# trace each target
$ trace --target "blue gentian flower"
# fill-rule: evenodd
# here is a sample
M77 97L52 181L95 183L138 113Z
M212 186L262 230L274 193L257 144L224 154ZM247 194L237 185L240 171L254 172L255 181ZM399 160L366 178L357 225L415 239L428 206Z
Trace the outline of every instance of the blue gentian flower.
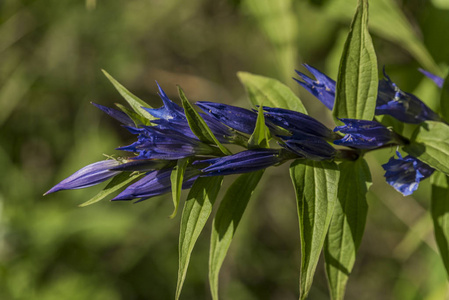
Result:
M440 120L440 117L434 112L417 97L412 94L404 92L387 76L384 69L385 79L379 80L378 91L378 96L376 102L376 106L375 115L390 115L402 122L409 123L418 124L428 120ZM297 71L301 78L304 82L295 79L300 85L304 87L332 111L335 99L335 82L324 74L317 70L309 66L305 65L308 70L316 77L316 82L302 73ZM443 79L439 77L424 71L426 76L432 79L440 86Z
M313 118L305 114L287 109L266 107L264 105L263 109L267 112L264 114L267 120L278 126L283 128L289 131L294 135L311 135L316 137L329 139L332 140L336 138L336 135L329 129L321 123Z
M436 85L440 88L442 88L444 83L444 78L440 77L429 72L420 68L419 71L426 76L435 82Z
M336 152L335 148L328 143L324 140L312 135L300 134L302 135L284 136L278 136L284 141L280 145L286 149L294 153L300 157L306 159L318 161L325 160L329 160L335 157Z
M198 155L200 156L217 154L217 149L202 142L197 139L191 138L178 131L166 129L161 129L154 126L144 126L141 128L129 128L133 131L141 132L140 133L137 141L130 145L117 148L117 150L136 152L139 154L135 159L152 159L175 160L187 157Z
M138 202L142 201L155 196L164 194L171 191L171 186L171 178L170 178L173 168L166 169L158 170L149 172L141 179L134 183L130 185L112 200L131 200L141 198ZM183 189L187 189L191 187L198 176L199 171L195 170L186 170L185 175L185 179L182 186Z
M156 81L159 90L158 94L163 102L164 105L162 107L154 109L155 108L150 108L142 107L147 111L154 117L156 118L168 120L185 120L185 115L183 109L178 105L169 99L166 94Z
M304 82L301 81L294 78L295 82L296 81L308 91L323 103L328 109L332 110L334 105L335 98L336 82L327 76L316 69L306 64L304 65L310 73L312 73L316 80L310 78L304 74L298 71L296 71L301 78Z
M202 169L203 176L212 176L236 174L246 173L264 169L282 162L286 160L289 154L280 149L268 149L263 148L259 149L247 150L228 156L205 160L201 160L194 162L194 165L209 164L210 165Z
M373 149L392 144L403 144L404 142L398 135L381 124L375 121L360 120L343 118L339 120L346 124L342 126L338 126L333 130L346 134L342 139L334 141L334 144L339 145L361 149Z
M111 171L110 169L120 164L120 162L115 160L103 160L86 166L73 174L56 185L44 194L44 195L62 190L75 189L79 189L89 187L100 183L110 178L115 176L121 172L119 171Z
M399 120L406 123L418 124L428 120L440 120L439 116L423 103L419 98L412 94L404 92L398 88L396 84L392 82L390 78L384 73L385 78L379 82L379 91L375 113L377 115L390 115Z
M134 125L134 121L126 114L124 112L111 108L98 104L91 102L92 104L110 116L117 120L123 124L128 126L132 126Z
M257 118L257 114L253 111L246 109L230 105L223 104L204 101L200 101L195 103L199 107L207 114L215 118L220 122L230 127L231 128L247 134L252 134L254 130Z
M386 171L385 176L387 182L394 188L405 196L411 195L418 187L419 183L426 178L428 178L435 170L426 164L414 157L409 155L403 158L399 152L396 152L398 157L397 159L393 157L386 164L382 165L383 169Z

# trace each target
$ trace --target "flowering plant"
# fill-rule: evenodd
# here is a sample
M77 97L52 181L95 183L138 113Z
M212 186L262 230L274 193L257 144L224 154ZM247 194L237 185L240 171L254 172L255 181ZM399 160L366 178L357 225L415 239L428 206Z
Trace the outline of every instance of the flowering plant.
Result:
M331 129L309 116L301 101L285 86L276 80L246 73L238 74L255 108L247 109L218 103L202 101L195 104L203 112L198 112L179 87L182 107L173 102L158 84L162 107L153 108L132 94L109 75L105 74L133 109L118 106L120 110L93 104L117 120L138 138L133 144L117 148L134 154L126 157L111 158L88 165L51 188L46 194L62 190L84 188L112 179L105 189L83 205L91 204L119 191L111 200L134 200L138 202L172 191L174 205L173 218L177 214L182 189L190 189L182 212L179 251L179 265L176 299L180 297L193 247L211 213L225 175L241 174L227 190L214 217L210 248L209 279L213 299L218 299L218 275L231 241L248 203L266 168L290 162L290 174L296 195L300 229L302 258L301 262L300 299L306 298L310 289L320 253L324 252L326 270L332 298L341 300L362 239L367 213L366 195L371 184L370 170L364 158L365 153L387 147L397 148L397 158L392 157L383 166L387 183L405 196L413 194L420 182L434 174L435 195L432 199L435 232L445 266L449 269L448 249L449 217L443 210L448 196L441 193L440 188L448 189L447 176L449 172L449 126L443 117L433 111L414 95L403 91L384 73L384 79L378 80L377 60L368 30L368 0L360 0L344 48L336 81L311 66L304 65L314 78L300 72L296 81L332 111L337 126ZM422 71L445 91L448 86L442 77ZM401 132L395 124L411 123L416 127L412 135ZM388 115L394 118L393 126L388 125L380 115ZM236 145L244 150L232 152L226 145ZM447 93L443 92L442 101L449 101ZM399 149L409 154L404 158Z

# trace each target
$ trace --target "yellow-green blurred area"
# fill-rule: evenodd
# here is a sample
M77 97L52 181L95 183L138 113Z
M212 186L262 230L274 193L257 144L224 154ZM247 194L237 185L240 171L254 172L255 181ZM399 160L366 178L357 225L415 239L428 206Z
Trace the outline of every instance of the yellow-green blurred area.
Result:
M161 105L156 93L156 79L174 101L178 101L176 85L181 85L190 101L205 100L249 107L244 91L235 74L244 71L277 78L292 88L304 102L310 114L331 127L333 122L327 109L292 80L295 69L303 71L302 63L307 63L336 78L341 50L356 4L355 0L191 0L187 1L167 0L1 0L0 8L0 299L91 300L173 299L176 286L180 214L173 220L168 218L174 208L169 194L139 203L103 201L84 208L77 207L98 192L103 186L42 196L50 187L87 164L103 159L103 154L125 155L113 149L133 142L134 137L113 120L91 105L91 101L108 106L124 102L100 71L105 69L131 91L154 106ZM428 213L430 185L426 181L413 196L403 197L385 183L380 165L388 161L395 148L368 155L374 182L368 197L369 210L366 231L347 290L347 299L421 299L438 300L447 298L447 278L434 241L432 223ZM300 244L295 200L286 165L269 170L245 213L221 272L220 293L223 299L297 299L300 261ZM449 0L372 0L370 14L371 30L379 64L404 91L414 92L433 108L438 109L439 89L416 70L420 67L444 76L449 62ZM210 299L207 275L210 228L208 224L194 250L181 299ZM329 299L323 265L320 261L309 299ZM230 184L232 177L225 180L225 186Z

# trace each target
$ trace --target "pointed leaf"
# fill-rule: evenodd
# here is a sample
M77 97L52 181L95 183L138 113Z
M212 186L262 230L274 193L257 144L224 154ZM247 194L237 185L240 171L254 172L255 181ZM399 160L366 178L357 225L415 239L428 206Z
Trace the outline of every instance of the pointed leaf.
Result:
M129 104L135 112L145 118L145 119L152 120L154 119L154 117L141 107L143 107L152 108L146 102L140 99L129 91L109 74L109 73L104 70L102 70L104 74L113 85L116 89L121 95ZM150 124L147 120L146 125Z
M122 111L126 114L132 119L136 126L141 124L148 125L149 123L148 119L147 119L139 114L121 104L117 103L114 104Z
M171 174L172 197L173 199L174 206L174 210L172 214L171 213L170 218L174 218L175 217L177 213L181 195L182 185L184 178L184 174L187 166L189 162L189 158L185 158L183 159L179 159L177 163L177 165L173 170Z
M264 114L263 107L261 104L259 107L257 120L256 121L256 125L253 133L250 138L248 142L248 145L249 149L260 148L269 148L269 142L270 136L269 138L270 133L269 130L265 124L265 119Z
M103 199L112 193L116 192L117 191L138 178L143 175L142 173L138 174L131 174L128 172L122 172L114 177L107 185L103 190L98 193L93 197L89 200L79 205L79 207L84 207L95 203Z
M184 281L186 276L191 254L196 242L210 215L223 180L223 176L216 176L212 177L201 177L196 180L189 193L182 213L180 233L179 244L179 263L177 287L175 299L179 299Z
M333 112L334 118L349 118L369 120L373 120L376 103L378 83L377 64L376 56L370 35L368 31L368 0L359 0L359 4L353 19L347 39L345 43L339 69L336 91L336 98Z
M449 72L445 79L442 89L442 92L440 102L440 106L441 114L447 123L449 120Z
M290 167L290 175L295 189L299 221L299 230L301 238L301 264L300 287L300 299L306 299L312 285L313 278L331 219L337 197L337 190L339 174L337 166L334 162L325 162L296 160Z
M182 89L179 86L178 89L187 120L191 130L198 138L200 140L205 143L210 144L216 145L220 149L223 154L227 155L231 155L232 153L218 141L206 123L203 119L194 108L188 100L185 95Z
M413 156L417 158L434 168L448 175L449 175L449 125L441 122L430 121L426 121L419 126L415 131L411 139L410 144L404 147L404 150Z
M366 196L368 189L371 184L371 177L369 168L366 162L362 157L355 161L347 161L339 164L340 176L338 191L338 197L324 247L325 265L328 281L330 289L331 299L336 300L343 300L347 281L354 265L356 254L361 242L365 227L368 208L366 200Z
M436 172L431 179L432 181L431 213L434 225L435 238L447 273L449 277L449 177L440 172Z
M408 52L427 70L439 75L441 71L424 44L415 25L410 22L397 1L387 0L370 1L370 28L376 35L394 43ZM358 0L335 0L326 2L326 12L339 19L350 19L353 7Z
M237 74L241 82L246 88L251 103L255 106L264 105L272 107L283 108L292 110L307 114L307 112L300 99L288 87L277 80L245 72L238 72Z
M216 213L213 224L211 240L209 263L209 280L212 297L214 300L218 300L218 286L219 272L238 225L254 190L262 177L264 170L258 171L241 175L237 178L227 191Z
M300 285L300 299L306 299L312 284L313 278L329 226L337 196L339 173L337 166L334 162L325 162L296 160L290 167L290 174L295 190L297 202L301 243L301 262Z

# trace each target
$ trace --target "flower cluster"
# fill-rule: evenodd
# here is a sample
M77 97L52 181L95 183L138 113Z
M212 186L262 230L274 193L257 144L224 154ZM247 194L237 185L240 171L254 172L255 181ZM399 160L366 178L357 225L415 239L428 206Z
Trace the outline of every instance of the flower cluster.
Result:
M122 111L97 104L94 105L121 123L132 134L136 135L136 142L116 149L134 153L128 157L104 160L88 165L62 181L49 190L46 194L67 189L76 189L93 186L125 172L139 175L137 179L112 200L143 200L169 192L171 188L171 175L181 159L185 159L187 164L184 172L182 188L189 189L198 177L203 177L247 173L278 165L292 159L313 160L329 160L356 159L362 152L390 146L404 145L408 140L376 121L341 119L344 124L331 130L315 119L305 114L287 109L263 106L259 112L225 104L202 101L195 103L202 111L199 115L215 138L217 142L207 141L192 130L187 110L173 102L158 84L159 94L164 106L157 108L143 108L154 118L143 120L124 110ZM379 82L376 115L387 114L403 122L416 124L428 120L439 120L439 116L415 96L401 91L386 74L384 79ZM405 196L415 191L420 181L432 174L433 169L411 156L403 157L398 153L398 159L392 158L384 165L386 181ZM332 109L334 105L336 82L316 69L305 65L316 80L298 71L301 80L295 80L322 102L327 108ZM249 144L250 137L258 130L256 124L259 118L265 121L265 129L274 142L269 144L256 146ZM233 154L228 151L223 151L223 144L233 144L243 147L242 151ZM424 73L440 85L440 78L426 72Z

